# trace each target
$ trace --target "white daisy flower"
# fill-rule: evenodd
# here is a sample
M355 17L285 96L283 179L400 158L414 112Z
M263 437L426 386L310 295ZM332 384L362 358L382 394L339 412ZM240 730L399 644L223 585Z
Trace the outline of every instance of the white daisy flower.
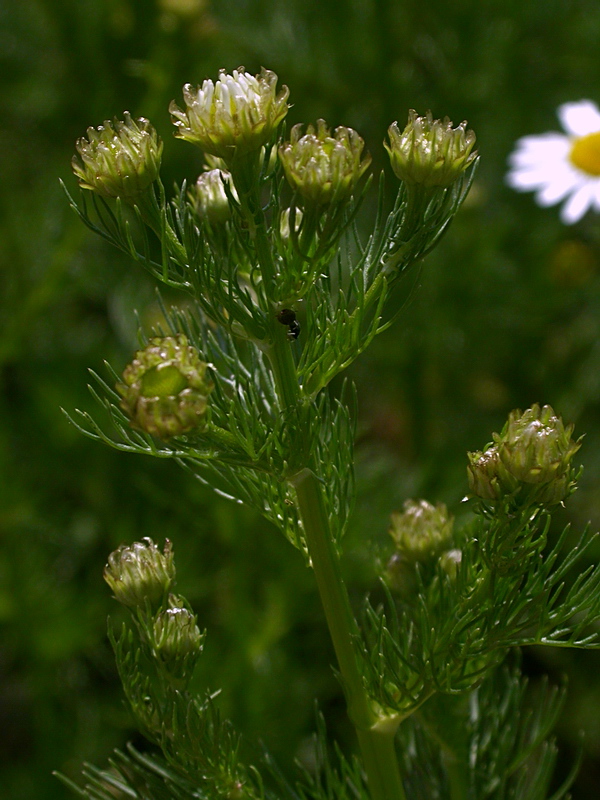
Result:
M576 222L591 208L600 213L600 108L589 99L576 102L563 104L558 109L557 113L565 133L550 132L546 134L527 136L518 140L515 149L508 159L511 169L506 178L508 185L520 191L536 191L536 202L541 206L550 206L565 200L560 215L563 222L570 225Z

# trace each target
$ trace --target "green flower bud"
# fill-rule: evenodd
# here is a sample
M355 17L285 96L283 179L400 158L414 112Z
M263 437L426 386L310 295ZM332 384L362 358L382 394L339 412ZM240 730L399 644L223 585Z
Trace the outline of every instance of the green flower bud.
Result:
M186 337L180 334L175 337L152 338L145 349L137 352L132 363L125 369L121 382L117 384L116 389L122 397L121 406L130 419L132 426L150 434L163 438L179 435L205 426L208 407L208 396L214 387L206 373L208 364L200 360L197 350L189 345Z
M128 112L124 112L124 121L107 121L96 129L90 127L87 131L87 138L80 138L75 145L80 156L74 156L72 160L72 168L82 188L92 190L104 197L119 197L130 202L144 192L158 177L163 149L163 144L149 121L143 118L133 120Z
M289 89L285 86L276 94L277 74L263 68L258 76L249 76L241 66L230 75L222 70L217 81L205 80L201 87L193 88L189 83L182 87L186 110L182 111L173 100L169 109L177 129L176 136L196 144L207 153L222 158L227 161L237 153L245 153L258 150L271 140L276 129L287 113Z
M452 123L447 117L443 120L434 120L429 110L425 117L419 117L414 110L409 110L408 124L401 133L396 121L388 129L390 143L384 145L388 151L393 171L399 179L410 184L418 184L428 187L449 187L476 158L478 153L472 151L476 138L474 132L466 129L466 121L452 129Z
M462 559L462 553L460 549L452 549L445 552L440 556L440 565L441 567L451 579L455 579Z
M317 206L342 202L350 196L355 186L371 163L371 157L368 153L361 159L364 142L357 132L350 128L342 127L336 128L332 137L324 120L319 119L316 131L312 125L308 125L306 134L302 135L302 124L296 125L291 129L291 141L279 146L279 155L286 177L292 188L296 191L307 201Z
M421 561L435 556L445 548L452 538L453 518L448 512L446 507L443 503L439 503L435 506L424 500L406 500L403 506L404 512L394 512L391 516L391 525L389 530L398 551L403 557L411 561Z
M210 224L221 224L227 221L231 216L231 210L223 182L228 184L234 198L237 199L237 194L231 182L231 177L228 172L217 169L212 169L201 174L196 183L189 193L189 199L199 217L207 219Z
M290 216L291 210L288 208L281 213L280 220L280 236L285 241L289 241L291 232L290 223ZM301 209L296 208L294 214L294 230L297 234L301 225L303 214Z
M408 603L415 598L420 584L429 582L433 577L434 573L432 569L436 561L451 542L454 521L444 504L439 503L435 506L424 500L406 500L403 506L403 512L394 512L391 516L391 523L389 531L397 548L387 565L386 575L389 586ZM418 570L421 576L418 580Z
M203 642L203 637L198 627L195 615L185 608L181 607L172 607L158 614L155 620L153 628L154 648L156 654L174 677L181 678L190 674L197 658L200 654Z
M146 537L141 541L128 546L122 545L109 555L104 571L104 578L112 590L116 599L123 604L129 607L143 606L148 602L152 608L159 605L175 579L175 569L171 542L166 540L163 552L160 551L151 539Z
M523 413L518 410L513 411L500 434L493 434L493 443L481 452L469 453L468 479L471 492L480 498L495 501L507 495L516 495L530 503L545 504L561 503L573 490L575 478L571 460L581 445L581 440L572 440L573 425L565 426L550 406L541 407L536 404Z

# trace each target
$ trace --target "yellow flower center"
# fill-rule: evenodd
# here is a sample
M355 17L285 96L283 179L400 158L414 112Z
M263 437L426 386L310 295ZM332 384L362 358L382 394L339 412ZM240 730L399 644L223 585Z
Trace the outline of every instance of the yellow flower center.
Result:
M600 132L595 132L579 138L574 141L569 157L573 165L587 174L594 176L600 176Z

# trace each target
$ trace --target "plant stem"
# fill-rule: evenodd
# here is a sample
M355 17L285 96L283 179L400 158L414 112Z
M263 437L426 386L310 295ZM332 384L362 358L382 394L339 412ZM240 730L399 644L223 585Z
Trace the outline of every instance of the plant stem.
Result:
M312 467L312 458L308 457L308 464L288 479L295 489L307 547L324 611L337 658L350 718L356 728L372 800L406 800L394 747L395 726L391 731L376 727L379 719L373 710L362 679L359 656L360 631L352 612L348 595L341 573L338 555L334 544L320 484ZM287 336L274 316L270 322L272 344L266 352L272 367L281 404L284 409L299 409L302 400L297 371ZM260 207L259 198L250 192L246 197L241 182L238 190L248 220L266 290L267 299L271 299L275 277L275 267L266 233L264 216Z
M360 636L357 624L352 613L346 588L341 575L339 560L333 543L320 485L313 471L305 467L290 480L295 489L309 554L337 658L347 702L349 715L356 728L372 800L404 800L405 797L394 747L394 732L373 729L378 719L371 708L363 682L356 648Z

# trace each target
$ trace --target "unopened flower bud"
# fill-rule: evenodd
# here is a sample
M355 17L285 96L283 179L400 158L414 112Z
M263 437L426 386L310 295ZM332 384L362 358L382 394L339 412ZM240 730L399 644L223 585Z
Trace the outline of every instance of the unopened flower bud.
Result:
M440 565L441 567L451 579L455 579L462 560L462 553L460 549L452 549L445 552L440 556Z
M500 434L493 434L493 444L481 452L469 453L468 475L471 492L482 499L497 500L507 495L514 495L533 503L546 504L555 504L564 500L574 488L575 475L570 461L581 446L581 440L572 440L573 425L565 426L550 406L541 407L536 404L523 413L518 410L511 412L507 422Z
M149 121L143 118L133 120L128 112L124 112L124 121L107 121L96 129L91 127L87 131L87 138L81 138L77 141L76 146L79 156L73 156L72 167L81 187L94 191L104 197L119 197L127 201L133 201L147 189L158 177L163 149L163 144Z
M290 224L290 215L293 216L294 222L294 230L296 233L299 231L303 215L302 209L295 208L293 215L291 215L291 210L288 208L282 212L280 219L280 234L282 239L286 241L289 240L291 231Z
M207 364L201 360L197 350L189 344L187 339L182 333L174 337L152 338L145 349L137 352L132 363L125 369L121 382L117 384L116 389L122 397L121 406L130 419L132 426L150 434L163 438L182 434L205 426L208 407L208 396L213 388L213 383L207 375Z
M358 133L352 129L340 126L336 128L333 137L326 123L323 119L317 121L317 130L309 124L306 134L302 135L302 124L296 125L291 129L291 141L279 146L279 155L286 177L292 188L300 194L305 200L318 206L342 202L350 196L355 186L372 161L369 153L362 157L364 142Z
M222 158L227 161L237 153L245 153L258 150L271 140L276 129L287 113L289 89L285 86L276 94L277 74L263 68L259 75L251 76L241 67L231 74L221 71L217 81L205 80L200 88L187 84L182 88L186 108L183 112L173 101L169 109L177 130L176 136L196 144L206 153Z
M446 507L443 503L439 503L434 506L425 500L406 500L403 506L403 512L394 512L391 516L391 525L389 530L398 551L410 560L417 561L436 555L448 544L452 537L453 517L449 515Z
M231 210L224 183L227 183L233 197L237 200L237 194L231 180L228 172L217 169L212 169L201 174L196 183L189 193L189 198L198 216L207 219L210 224L221 224L227 221L231 216Z
M467 123L463 122L455 128L447 117L442 121L433 119L431 112L427 112L426 116L420 118L414 110L409 110L408 124L401 132L396 121L388 128L389 144L383 142L389 154L392 168L398 179L410 184L418 184L428 187L449 187L469 165L475 161L477 153L472 151L476 138L474 132L466 128Z
M123 604L129 607L143 606L148 602L152 608L159 605L169 590L175 578L175 569L171 542L167 540L162 553L150 538L146 538L129 546L122 545L109 555L104 571L104 578L112 590L116 599Z
M196 616L184 607L173 607L161 612L155 619L153 630L154 646L155 653L175 677L183 677L185 673L190 673L202 649L203 637L197 625Z

